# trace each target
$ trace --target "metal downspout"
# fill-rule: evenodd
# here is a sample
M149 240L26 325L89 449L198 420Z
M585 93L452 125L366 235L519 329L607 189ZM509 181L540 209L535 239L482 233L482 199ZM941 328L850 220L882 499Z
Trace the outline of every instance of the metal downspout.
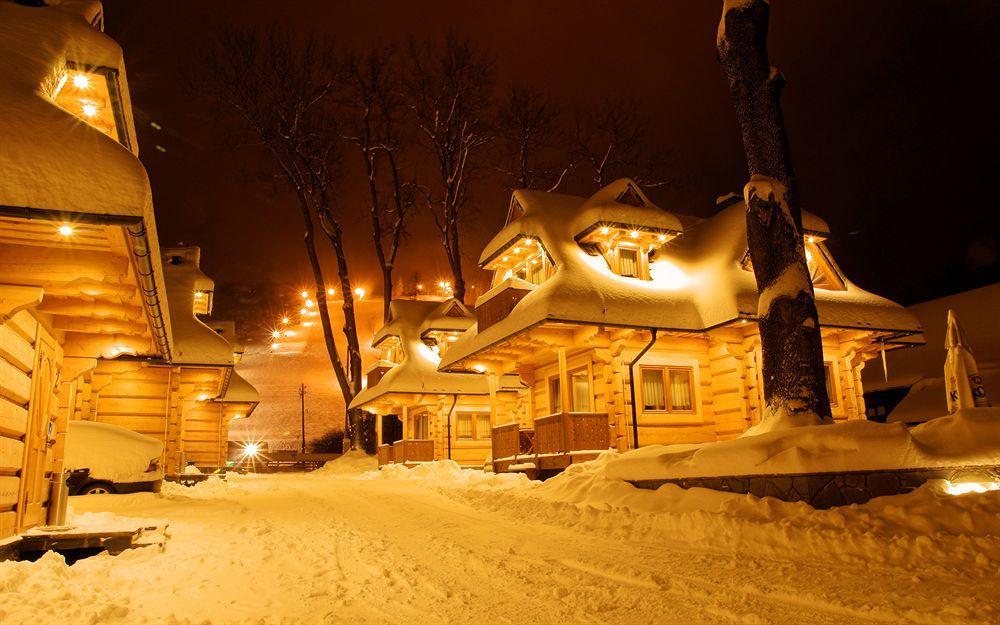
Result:
M447 459L451 461L452 455L452 438L451 433L452 415L457 404L458 394L453 394L453 403L447 415L446 423L447 437Z
M633 442L635 450L639 448L638 413L636 401L634 371L634 367L638 362L652 347L655 343L657 339L657 328L650 328L651 336L650 340L642 350L629 362L629 378L630 394L633 422Z

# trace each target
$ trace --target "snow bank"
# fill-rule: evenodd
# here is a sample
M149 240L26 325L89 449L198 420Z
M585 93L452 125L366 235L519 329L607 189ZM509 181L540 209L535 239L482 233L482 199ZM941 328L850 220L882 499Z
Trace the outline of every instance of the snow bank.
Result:
M326 462L324 466L314 471L313 474L328 475L359 475L377 469L377 457L368 454L361 450L348 451L348 452L333 460Z
M410 468L400 464L385 465L381 470L367 474L365 477L369 479L404 480L422 481L435 486L454 487L468 487L491 490L501 490L517 488L530 488L539 484L518 473L489 473L476 469L464 469L452 459L418 464Z
M519 517L616 538L640 539L653 543L678 543L678 547L716 552L744 553L768 557L838 561L849 565L880 564L930 570L961 570L972 576L993 576L1000 563L1000 491L955 496L947 493L942 482L931 482L906 495L878 498L864 504L819 511L802 502L788 503L773 499L667 484L654 491L635 488L627 482L610 477L608 469L621 459L618 453L609 451L593 461L570 466L565 472L529 490L511 490L501 496L468 488L455 494L476 505Z
M900 423L883 424L866 421L849 421L837 424L802 427L743 437L729 441L691 445L650 446L626 453L609 461L606 470L608 477L629 480L663 479L687 477L883 470L989 464L1000 464L1000 408L961 411L951 416L936 419L911 429Z

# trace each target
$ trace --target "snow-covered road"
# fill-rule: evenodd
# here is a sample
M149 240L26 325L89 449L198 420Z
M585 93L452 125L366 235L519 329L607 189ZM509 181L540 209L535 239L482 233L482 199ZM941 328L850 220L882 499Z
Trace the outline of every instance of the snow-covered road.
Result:
M68 568L55 553L35 563L0 563L0 621L5 625L25 623L472 623L811 623L996 623L1000 586L995 571L962 571L943 566L899 565L898 558L818 558L749 547L733 550L731 537L693 543L682 526L674 537L646 513L575 506L538 498L538 486L497 478L445 483L438 479L363 479L327 474L247 477L185 490L169 484L163 495L93 496L72 501L76 514L109 510L121 515L170 519L170 539L164 553L148 549L86 559ZM776 522L772 530L794 543L794 528Z

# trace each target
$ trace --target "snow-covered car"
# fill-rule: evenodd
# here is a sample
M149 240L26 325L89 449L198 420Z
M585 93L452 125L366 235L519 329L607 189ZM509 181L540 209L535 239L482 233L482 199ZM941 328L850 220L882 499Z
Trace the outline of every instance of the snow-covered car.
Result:
M86 421L69 421L66 438L64 467L69 474L68 483L70 495L147 492L159 492L163 477L163 472L159 465L164 443L156 439L115 425Z

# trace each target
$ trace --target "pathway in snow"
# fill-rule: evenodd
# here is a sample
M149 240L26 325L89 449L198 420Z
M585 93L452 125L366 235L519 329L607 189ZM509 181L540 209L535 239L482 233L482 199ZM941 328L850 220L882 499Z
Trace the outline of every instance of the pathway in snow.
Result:
M220 484L203 484L184 492L173 486L164 497L149 495L75 498L75 511L113 510L119 515L170 518L172 535L165 553L146 550L86 559L69 568L54 554L36 563L0 564L0 621L5 625L46 622L77 623L512 623L749 623L989 623L995 618L996 579L974 581L958 572L878 568L712 552L607 524L599 531L585 532L569 527L574 521L551 514L528 515L523 493L492 490L487 498L465 486L441 486L423 480L363 479L331 475L272 475ZM600 526L602 512L590 510L591 520Z

